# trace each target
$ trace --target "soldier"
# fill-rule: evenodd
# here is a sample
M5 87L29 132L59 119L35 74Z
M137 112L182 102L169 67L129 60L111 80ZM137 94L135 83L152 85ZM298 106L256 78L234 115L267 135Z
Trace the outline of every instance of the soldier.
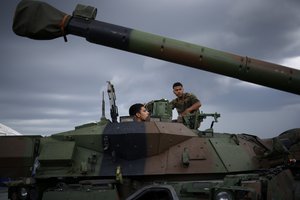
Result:
M170 102L172 107L172 109L176 108L178 113L178 122L182 122L188 127L192 129L197 129L200 125L200 115L199 108L201 107L201 103L198 98L194 95L190 93L184 93L184 89L182 84L179 82L177 82L173 84L173 93L178 97Z
M135 103L137 104L133 104L130 108L129 111L129 115L133 117L134 119L134 121L140 122L147 121L149 117L149 113L143 104L139 103Z

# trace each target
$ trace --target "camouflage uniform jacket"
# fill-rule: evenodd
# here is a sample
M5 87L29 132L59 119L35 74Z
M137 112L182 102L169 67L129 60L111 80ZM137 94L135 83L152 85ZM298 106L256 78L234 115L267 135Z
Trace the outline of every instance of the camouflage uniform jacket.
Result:
M194 95L190 93L184 93L182 98L177 98L171 101L170 103L172 107L172 109L176 108L178 113L179 114L180 114L185 110L194 104L194 103L199 102L198 98Z

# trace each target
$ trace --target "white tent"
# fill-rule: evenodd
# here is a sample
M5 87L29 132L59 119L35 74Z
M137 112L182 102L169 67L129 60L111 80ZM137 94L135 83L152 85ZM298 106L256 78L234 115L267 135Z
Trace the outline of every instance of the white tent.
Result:
M17 135L23 135L21 134L9 127L4 125L5 124L0 123L0 136L4 136Z

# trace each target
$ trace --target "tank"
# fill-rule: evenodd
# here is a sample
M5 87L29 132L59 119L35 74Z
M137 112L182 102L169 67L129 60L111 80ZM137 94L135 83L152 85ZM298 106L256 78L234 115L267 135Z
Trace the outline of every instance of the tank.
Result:
M58 133L47 137L37 136L8 136L0 138L0 177L11 179L6 183L9 188L8 197L14 199L124 199L132 200L151 199L207 199L211 200L256 199L299 199L300 128L291 129L274 138L262 139L254 135L244 134L220 133L214 132L213 125L221 115L217 113L200 113L200 121L211 116L213 119L211 127L206 130L191 129L182 123L172 122L169 101L164 99L150 101L147 105L151 113L151 120L147 122L136 122L126 115L117 120L118 113L114 86L109 82L108 87L111 109L111 122L103 115L99 122L80 125L69 131ZM13 30L18 35L40 40L51 39L71 34L86 38L90 42L156 58L232 77L300 95L300 71L279 65L247 57L240 56L181 41L95 20L97 9L89 6L78 5L71 16L64 13L43 2L33 1L21 1L17 7L14 19Z

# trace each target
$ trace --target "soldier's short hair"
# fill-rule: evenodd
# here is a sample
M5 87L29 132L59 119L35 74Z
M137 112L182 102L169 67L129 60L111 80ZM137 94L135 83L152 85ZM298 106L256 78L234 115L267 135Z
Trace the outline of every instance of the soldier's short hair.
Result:
M175 82L173 85L173 90L174 88L175 87L179 86L183 87L182 83L178 82Z
M144 104L138 103L134 104L129 108L129 115L131 116L135 116L136 114L136 113L140 112L141 108L145 105Z

